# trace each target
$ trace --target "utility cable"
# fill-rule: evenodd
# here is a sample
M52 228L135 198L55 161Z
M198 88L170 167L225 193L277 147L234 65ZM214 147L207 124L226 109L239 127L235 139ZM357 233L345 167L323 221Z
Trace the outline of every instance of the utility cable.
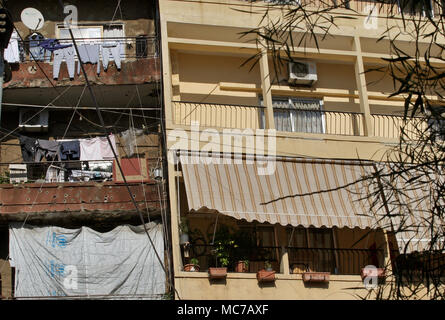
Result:
M103 127L106 138L111 149L117 165L122 176L125 185L132 202L140 218L143 225L144 230L147 236L157 258L166 276L168 273L159 255L148 231L143 217L135 200L130 189L120 164L115 150L112 144L107 131L105 129L105 125L98 103L95 95L93 91L91 86L79 53L77 44L70 26L68 26L68 29L75 48L84 77L89 91L92 99L93 99L97 114L99 118L100 122ZM63 0L59 0L59 5L60 3L62 10L64 7L62 1Z

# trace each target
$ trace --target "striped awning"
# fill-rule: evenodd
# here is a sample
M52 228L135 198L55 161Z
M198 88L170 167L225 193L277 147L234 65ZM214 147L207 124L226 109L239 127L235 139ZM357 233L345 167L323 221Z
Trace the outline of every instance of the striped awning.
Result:
M215 211L239 219L285 225L312 227L384 228L390 231L408 223L411 227L395 234L401 252L421 251L428 247L429 242L428 231L422 223L426 219L419 210L427 211L426 202L422 201L419 191L403 189L407 201L420 200L416 207L406 206L410 212L402 212L403 220L399 217L387 218L388 210L392 213L398 210L396 201L388 198L386 205L378 197L368 197L375 191L364 177L376 172L375 164L369 162L311 159L280 158L271 160L270 164L274 169L267 175L260 174L266 165L265 159L233 155L229 158L222 158L218 155L213 156L181 154L180 159L189 207L189 211ZM397 182L399 188L405 188L401 181Z
M269 164L276 167L270 175L264 175L260 174L265 165L261 159L245 158L222 159L218 156L208 157L200 155L198 162L186 155L181 155L180 158L189 206L189 210L200 211L208 209L239 219L296 226L367 228L376 227L376 223L370 211L370 202L365 199L366 185L360 181L362 176L368 174L373 166L354 162L323 160L287 159L274 160Z

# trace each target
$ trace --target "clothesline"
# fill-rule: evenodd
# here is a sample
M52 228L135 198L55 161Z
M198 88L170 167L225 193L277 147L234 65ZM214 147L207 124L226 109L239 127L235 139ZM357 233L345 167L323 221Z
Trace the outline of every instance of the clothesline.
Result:
M107 137L99 136L92 138L73 139L51 140L39 139L22 135L19 135L19 141L21 149L23 161L27 163L33 163L40 162L44 157L46 160L65 161L73 160L86 161L93 161L114 160L114 155L109 143ZM131 128L118 134L126 156L131 156L136 153L136 148L141 137L144 137L144 130L140 129ZM110 134L109 137L112 147L117 155L120 156L116 145L116 139L114 134Z
M122 53L122 41L111 38L104 38L100 41L94 41L97 43L82 43L78 45L79 57L77 55L74 46L70 43L59 39L45 38L40 33L32 33L26 41L28 45L30 54L30 60L49 62L53 61L53 78L58 79L62 63L65 62L68 68L69 78L74 79L75 71L76 58L78 58L84 63L97 64L97 75L101 72L100 62L101 60L104 71L107 71L108 67L110 61L114 61L118 70L121 70L121 61L124 55ZM5 50L4 56L6 61L10 63L17 63L24 60L24 53L23 42L19 48L19 39L17 33L14 31L10 39L8 46ZM80 73L80 62L77 66L78 74Z

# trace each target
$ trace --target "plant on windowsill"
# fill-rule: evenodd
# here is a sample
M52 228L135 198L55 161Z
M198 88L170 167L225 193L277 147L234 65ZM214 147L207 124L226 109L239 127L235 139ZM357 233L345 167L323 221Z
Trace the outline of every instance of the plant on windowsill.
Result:
M258 271L257 274L257 278L258 282L274 282L275 280L275 272L272 267L271 263L269 261L265 261L264 269Z
M240 260L236 263L235 268L235 272L245 273L249 272L249 260L245 259L244 260Z
M312 271L309 266L308 271L304 272L303 272L302 276L303 282L308 283L329 283L330 279L330 272L326 272Z
M199 272L200 268L199 264L199 260L196 258L191 258L190 260L190 264L186 264L184 267L184 271L191 272Z
M227 274L227 268L230 263L231 256L234 249L238 247L235 243L235 241L228 238L222 239L215 242L215 246L214 251L217 261L222 267L210 267L208 271L210 279L222 279L226 278Z

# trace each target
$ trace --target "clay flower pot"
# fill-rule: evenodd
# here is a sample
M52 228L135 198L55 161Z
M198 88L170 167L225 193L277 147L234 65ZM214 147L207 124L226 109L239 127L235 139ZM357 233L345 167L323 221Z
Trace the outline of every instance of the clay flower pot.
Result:
M200 266L195 264L186 264L184 267L184 271L191 272L199 272L200 268Z
M303 275L303 280L304 282L319 283L325 283L329 282L330 278L330 273L328 272L304 272Z
M262 269L264 270L259 270L257 273L257 280L260 282L274 282L275 280L275 271L269 271Z
M248 268L246 262L244 261L238 261L235 266L235 272L247 273L248 272Z
M222 279L226 278L227 274L227 267L211 267L208 269L209 277L212 279Z

